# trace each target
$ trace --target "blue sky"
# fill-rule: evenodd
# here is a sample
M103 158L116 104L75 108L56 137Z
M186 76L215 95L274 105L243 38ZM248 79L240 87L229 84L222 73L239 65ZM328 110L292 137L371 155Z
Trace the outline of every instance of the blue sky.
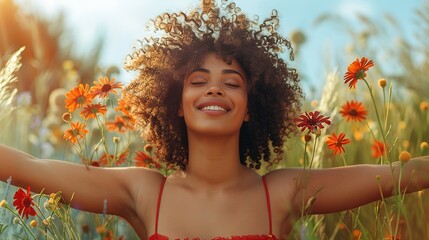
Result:
M316 25L315 21L321 14L332 13L339 14L353 23L356 19L357 14L363 14L373 19L382 19L384 14L389 14L397 19L401 24L402 28L412 34L415 18L414 11L423 5L424 0L334 0L328 1L292 0L236 0L235 2L250 16L257 14L262 18L268 16L272 9L278 9L281 20L280 32L287 37L293 31L297 29L303 30L307 36L307 41L300 52L299 61L300 70L312 84L317 84L323 81L324 67L321 62L326 54L326 49L342 48L347 40L338 30L339 24L330 24ZM103 65L115 64L121 67L125 56L129 53L133 43L145 36L145 26L149 19L164 11L174 11L192 8L200 3L196 0L191 1L167 0L109 0L99 1L77 0L15 0L30 11L42 12L48 16L55 16L62 10L66 16L66 24L72 32L77 49L83 53L91 51L87 46L92 46L101 35L105 40L101 61ZM120 76L122 81L128 81L132 78L132 74L124 73Z

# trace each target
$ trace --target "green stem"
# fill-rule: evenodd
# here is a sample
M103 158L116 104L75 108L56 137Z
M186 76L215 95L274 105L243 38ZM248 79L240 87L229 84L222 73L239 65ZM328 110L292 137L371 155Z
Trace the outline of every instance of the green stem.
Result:
M104 149L106 156L107 161L109 164L110 166L110 156L106 143L106 141L104 129L102 126L99 118L97 114L96 116L96 120L99 127L101 133L101 137Z
M397 194L398 201L398 205L397 216L395 230L394 235L395 237L398 233L399 227L400 216L402 205L402 195L405 195L405 193L402 193L401 188L401 183L403 168L403 163L401 163L400 168L400 170L398 180L398 196Z
M374 107L377 119L378 124L380 129L381 135L382 133L383 140L385 147L386 150L387 148L387 144L386 137L384 133L384 131L378 111L376 104L376 102L373 94L372 89L369 84L366 80L367 79L363 79L367 86L369 90L370 94ZM389 162L390 164L390 161Z

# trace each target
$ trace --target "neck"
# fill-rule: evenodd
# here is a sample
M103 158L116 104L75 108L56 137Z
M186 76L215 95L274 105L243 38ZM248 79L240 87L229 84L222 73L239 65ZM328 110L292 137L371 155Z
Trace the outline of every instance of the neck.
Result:
M189 155L189 159L186 172L187 176L196 180L207 187L225 185L236 183L239 178L246 170L246 168L240 164L239 153L239 138L238 134L231 136L195 136L188 133Z

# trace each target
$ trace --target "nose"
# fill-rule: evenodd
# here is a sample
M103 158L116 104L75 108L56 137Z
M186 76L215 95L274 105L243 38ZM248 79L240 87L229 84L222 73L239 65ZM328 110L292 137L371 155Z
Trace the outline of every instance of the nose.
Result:
M224 91L219 86L215 85L211 85L206 91L206 95L211 96L224 96Z

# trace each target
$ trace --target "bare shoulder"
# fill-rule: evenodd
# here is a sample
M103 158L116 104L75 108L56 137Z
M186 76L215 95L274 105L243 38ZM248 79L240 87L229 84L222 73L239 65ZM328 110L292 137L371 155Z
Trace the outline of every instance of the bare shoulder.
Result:
M299 179L302 170L295 168L281 168L283 169L278 169L270 171L265 175L270 193L273 197L271 198L277 199L280 203L289 202L293 199L296 193Z
M274 189L278 188L283 189L286 187L293 187L289 184L295 183L300 175L302 174L302 169L296 168L283 168L279 169L273 170L265 174L268 183L269 183L270 187Z
M154 191L158 191L161 184L164 178L164 176L158 171L151 169L139 167L129 167L121 169L124 171L120 174L125 178L128 185L131 191L137 193L142 192L154 194Z

